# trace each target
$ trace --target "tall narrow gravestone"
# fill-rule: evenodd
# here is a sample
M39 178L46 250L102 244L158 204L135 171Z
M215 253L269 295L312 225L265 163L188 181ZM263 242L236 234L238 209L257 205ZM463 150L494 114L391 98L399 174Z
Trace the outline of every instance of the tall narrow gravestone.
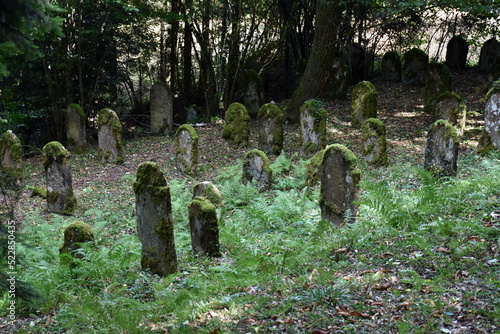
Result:
M150 162L142 162L138 168L136 181L133 185L133 189L135 194L136 208L136 220L138 236L141 242L142 246L141 266L143 270L148 270L153 274L164 276L177 272L177 258L175 246L171 204L170 191L163 174L156 163Z
M479 147L480 153L484 154L494 149L499 150L500 148L500 80L497 80L486 96L486 103L484 115L484 128Z
M358 211L358 206L355 202L359 200L359 193L360 171L357 166L357 160L354 154L343 145L335 144L327 147L324 152L321 170L321 180L320 199L321 215L323 219L328 221L335 225L340 226L347 222L354 222Z
M66 114L66 127L67 145L67 149L71 152L78 153L82 153L86 151L87 147L86 124L86 117L85 113L81 107L77 104L72 104L67 107Z
M0 139L0 181L3 187L12 187L16 188L21 185L23 175L21 163L23 151L21 143L17 136L10 130L7 130Z
M246 153L243 163L243 182L250 182L255 181L260 188L264 190L269 190L272 186L272 171L270 167L270 163L268 158L265 153L259 150L252 150Z
M325 147L326 143L326 111L323 107L321 102L317 100L309 100L304 103L300 109L300 132L302 145L301 148L301 156L304 158L308 158Z
M366 81L362 81L357 84L353 90L352 94L351 117L351 125L356 128L361 128L364 121L370 118L377 118L377 108L378 96L375 88L372 83Z
M73 194L71 168L69 161L70 157L70 153L59 142L53 141L45 145L42 150L42 159L45 172L47 191L47 203L48 211L51 212L67 215L72 215L76 209L77 203L76 199Z
M218 220L215 205L207 199L203 197L196 197L189 205L189 220L191 235L192 247L195 254L202 253L214 257L220 256L219 245L219 237Z
M380 120L373 118L369 118L363 123L362 130L363 154L363 159L370 164L383 166L387 165L387 154L386 133L386 129L384 124Z
M249 128L249 122L250 118L247 110L243 104L237 103L232 103L228 108L225 114L225 124L223 130L222 137L228 142L232 144L244 147L248 146L249 136L250 135Z
M404 54L404 58L402 68L402 80L403 84L412 85L425 85L429 59L428 55L423 51L417 48L413 48Z
M173 128L173 95L164 83L156 83L151 87L150 94L150 106L151 120L150 118L151 133L157 135L167 135L172 134Z
M469 49L467 41L463 37L459 36L455 36L450 39L447 45L446 59L446 63L449 68L456 69L463 69L466 67L466 63L468 54L468 49Z
M267 154L273 154L278 155L281 153L283 146L283 113L277 105L269 103L264 105L259 109L258 114L259 125L258 148Z
M492 70L495 66L500 64L500 42L494 37L485 42L482 47L480 52L480 56L478 66L479 69L487 72Z
M451 83L452 75L450 71L446 65L442 64L430 64L429 67L426 84L424 91L424 110L429 113L433 114L436 100L440 95L446 92L451 90Z
M105 108L98 112L98 135L99 155L104 162L108 162L123 163L124 158L123 157L122 132L122 126L116 113L113 110Z
M346 63L343 58L334 58L333 62L330 75L329 80L326 91L325 97L329 99L347 99L347 91L349 83L349 67Z
M192 126L188 124L184 124L178 128L175 135L177 144L176 157L176 161L177 167L183 175L195 177L197 172L198 156L198 135L196 131Z
M428 171L432 172L436 177L451 176L455 176L457 171L457 162L459 142L455 128L447 121L443 120L437 120L432 126L428 134L427 141L427 146L425 152L424 168Z
M402 64L401 57L398 53L393 51L390 51L385 53L382 59L381 64L382 75L385 81L401 82Z
M456 130L459 137L463 135L465 129L466 121L466 105L460 96L454 93L450 92L445 92L438 97L435 102L434 113L434 120L442 119L447 121L454 126Z

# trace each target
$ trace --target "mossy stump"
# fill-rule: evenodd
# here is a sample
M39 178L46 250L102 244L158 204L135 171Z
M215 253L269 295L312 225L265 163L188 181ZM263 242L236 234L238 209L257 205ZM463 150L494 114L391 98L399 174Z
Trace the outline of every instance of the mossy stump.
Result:
M198 143L199 139L198 135L196 131L192 126L188 124L184 124L178 128L175 134L176 143L177 147L176 152L176 157L175 159L178 170L185 176L195 177L197 173L198 159Z
M434 102L434 120L442 119L447 121L455 127L458 136L460 137L464 134L466 122L466 118L467 110L466 105L462 98L458 95L451 92L445 92L438 97Z
M332 67L325 95L326 98L331 99L339 99L343 100L347 99L347 91L349 84L349 67L343 58L335 58L333 61Z
M417 48L413 48L405 53L403 58L402 73L402 80L403 84L409 85L413 85L424 86L427 80L426 79L429 61L428 55L423 51Z
M42 150L42 160L45 172L47 191L47 207L49 212L51 212L66 215L72 215L76 209L77 205L77 201L73 194L71 168L70 161L70 154L61 143L54 141L45 145Z
M173 132L173 95L164 83L157 82L151 87L150 94L150 130L152 135L171 135Z
M384 54L381 63L382 76L385 81L401 82L402 72L402 63L400 54L393 51L389 51Z
M66 110L66 125L67 147L68 150L73 153L84 153L87 149L86 122L86 115L82 108L77 104L70 104Z
M284 118L282 110L275 104L268 103L261 107L258 112L259 129L258 138L258 148L267 154L279 155L283 148L283 120Z
M466 68L466 65L469 47L467 41L461 36L455 36L450 39L447 45L446 60L446 64L449 68L454 69L462 69Z
M426 85L424 89L424 110L431 114L435 113L434 107L435 108L436 99L442 94L451 90L451 82L452 76L451 72L447 66L443 64L430 64L427 77Z
M320 101L312 99L305 102L300 109L300 125L301 145L301 149L300 153L302 158L309 158L326 146L326 117L327 113Z
M23 178L22 161L23 150L21 142L15 134L11 130L7 130L0 139L0 181L4 189L17 189L21 186Z
M251 150L245 154L243 165L243 182L255 182L263 190L270 190L272 187L272 171L270 167L270 163L268 158L265 153L259 150Z
M216 210L216 206L206 198L197 196L188 206L192 247L194 254L204 254L208 256L215 257L220 256L219 243L219 235L218 220Z
M99 150L98 154L103 162L110 162L119 164L124 162L122 138L122 125L116 113L112 109L106 108L99 111L97 116L98 122L98 140Z
M177 258L174 239L174 234L170 194L170 190L163 174L156 163L150 162L144 162L139 165L136 177L136 181L133 185L133 189L135 194L136 210L136 221L138 236L142 245L141 266L143 270L147 270L154 274L165 276L177 272Z
M455 128L447 121L443 120L439 120L434 122L427 136L427 144L425 152L424 169L433 173L436 177L455 176L457 171L457 164L459 141Z
M232 103L228 108L225 114L225 124L223 130L222 136L228 143L233 144L237 146L243 147L247 147L248 145L250 133L249 128L249 122L250 118L247 110L243 104L237 103Z
M63 245L59 248L60 258L61 264L67 264L73 266L76 264L73 261L74 257L80 259L84 256L79 251L85 244L89 243L94 244L94 235L90 226L85 223L80 221L76 221L67 226L64 230L64 241Z
M362 130L363 158L368 164L382 166L387 166L387 153L386 132L386 128L382 121L374 118L369 118L363 123Z
M357 84L353 90L352 94L351 115L351 125L355 128L361 128L362 124L368 119L377 117L377 111L378 95L376 90L372 83L366 81L362 81Z
M493 149L500 150L500 79L499 81L494 82L492 87L486 95L486 101L484 116L484 128L483 137L480 143L480 149L481 153L486 153Z
M358 211L358 206L355 202L359 201L359 193L360 171L357 166L357 159L353 153L343 145L338 144L334 144L327 147L324 152L321 168L321 184L319 204L320 204L322 219L326 220L336 226L340 226L346 223L354 222Z

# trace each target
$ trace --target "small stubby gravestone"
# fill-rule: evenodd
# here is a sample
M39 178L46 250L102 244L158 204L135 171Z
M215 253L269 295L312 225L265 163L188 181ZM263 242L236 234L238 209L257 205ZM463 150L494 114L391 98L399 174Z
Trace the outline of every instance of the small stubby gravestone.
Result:
M486 101L484 116L484 129L479 144L479 153L484 154L492 150L500 150L500 79L499 81L494 82L492 87L486 95Z
M232 103L228 108L225 114L225 124L223 129L222 136L228 143L233 144L237 146L244 147L248 147L250 133L249 128L249 123L250 117L247 110L243 104L237 103Z
M466 121L467 108L465 103L462 98L458 95L454 93L450 92L445 92L438 97L434 103L434 120L442 119L447 121L455 127L458 136L461 137L464 133L465 129Z
M443 120L438 120L432 124L431 128L428 133L427 140L427 144L425 152L424 169L432 173L437 177L455 176L457 171L457 164L459 141L455 128L447 121Z
M327 147L324 152L321 168L321 183L319 204L321 209L321 218L337 226L341 226L345 223L349 223L354 222L359 209L356 203L359 199L359 193L360 171L357 166L357 159L353 153L343 145L338 144L334 144Z
M482 47L480 52L480 56L478 66L480 70L487 72L491 71L495 66L500 64L500 42L494 37L485 42Z
M197 197L203 197L207 199L217 207L223 205L223 199L221 194L219 190L212 182L207 181L203 181L196 184L193 188L193 200Z
M428 68L429 58L427 54L423 51L417 48L413 48L404 54L402 69L402 80L403 84L409 85L413 85L424 86L426 83L426 77Z
M454 69L462 69L466 68L466 64L468 53L469 47L467 41L461 36L453 36L450 40L447 45L446 60L446 64L449 68Z
M59 249L60 256L60 260L61 264L74 265L73 259L76 258L82 259L83 255L78 251L86 244L94 244L94 235L91 227L87 224L81 221L76 221L67 226L64 230L64 240L63 244Z
M193 126L188 124L184 124L178 128L175 135L177 146L175 159L177 167L182 174L188 176L195 177L197 173L198 157L198 142L199 138L197 133Z
M112 109L106 108L99 111L97 116L98 130L98 143L99 149L98 154L103 162L119 163L119 164L124 162L122 138L122 125L116 113Z
M254 182L263 190L268 190L272 188L272 171L269 160L265 153L259 150L254 149L246 153L244 158L243 165L243 182Z
M381 67L383 79L387 81L397 82L401 82L402 72L402 63L400 54L394 51L389 51L384 54L381 63Z
M67 147L68 150L73 153L84 153L87 149L86 121L86 115L82 108L77 104L70 104L66 110L66 125Z
M264 86L263 81L261 77L257 72L253 70L249 70L245 76L244 80L243 99L243 104L247 109L249 116L253 117L257 117L259 109L263 103L264 97Z
M173 95L164 83L157 82L151 87L150 94L150 111L151 117L150 122L151 130L151 134L158 135L170 135L173 131Z
M189 220L193 253L198 254L204 254L211 257L220 257L218 218L215 205L209 200L203 197L198 196L190 203L188 208L189 214Z
M258 148L267 154L279 155L283 148L283 113L281 109L277 104L269 103L264 105L259 109L258 116L259 125L258 142Z
M355 128L360 128L365 121L370 118L377 118L377 111L378 95L376 90L374 86L371 82L367 81L362 81L357 84L354 88L352 93L351 114L351 125Z
M305 102L300 109L300 125L301 147L300 156L307 159L326 146L326 111L323 107L323 105L320 101L312 99Z
M77 200L73 194L72 179L70 160L70 154L60 142L52 141L45 145L42 150L42 160L45 172L47 191L47 207L49 212L51 212L66 215L72 215L76 209L77 205Z
M344 100L347 99L347 91L349 84L349 67L343 58L334 58L331 71L329 78L329 82L326 90L325 97L329 99L340 99Z
M142 245L141 266L143 270L148 270L153 274L164 276L177 272L177 258L175 246L170 191L163 174L156 163L150 162L144 162L139 165L136 177L136 181L133 185L133 189L135 194L136 210L136 221L138 236Z
M426 84L424 91L424 110L430 114L434 114L435 100L442 94L446 92L451 90L451 84L452 76L451 72L448 67L444 64L435 63L430 65L429 66Z
M21 142L15 134L11 130L7 130L0 139L0 180L2 187L13 188L11 187L18 188L22 183L23 178L22 161L23 150Z
M321 178L321 167L323 159L324 154L324 150L320 150L311 158L307 166L306 171L306 176L305 185L309 187L313 187L315 186L320 182Z
M387 153L386 132L386 128L383 122L377 119L373 118L369 118L363 123L362 130L363 158L368 164L382 166L387 166Z

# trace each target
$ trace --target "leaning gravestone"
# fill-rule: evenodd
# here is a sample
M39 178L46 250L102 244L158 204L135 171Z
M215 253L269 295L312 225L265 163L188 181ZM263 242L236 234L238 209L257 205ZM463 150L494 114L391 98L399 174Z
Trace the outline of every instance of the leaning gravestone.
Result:
M72 215L76 209L77 203L76 199L73 194L71 168L69 160L70 158L70 153L65 149L63 145L56 141L52 141L45 145L42 150L42 159L45 172L47 189L47 203L48 211L51 212L67 215Z
M447 45L446 64L449 68L454 69L464 69L466 66L467 57L468 53L468 49L469 49L467 41L461 36L455 36L450 39Z
M173 129L173 95L167 88L166 84L157 82L151 87L150 94L150 106L151 120L150 118L151 133L157 135L168 135L172 133Z
M66 112L66 127L67 145L67 149L71 152L78 153L82 153L86 151L87 147L86 124L86 117L85 113L81 107L77 104L72 104L67 107Z
M464 133L466 122L466 105L462 98L456 94L451 92L445 92L438 97L435 102L434 113L434 120L442 119L447 121L455 127L458 136L461 137Z
M278 155L281 153L283 146L283 111L275 104L269 103L262 106L259 110L258 115L259 125L258 148L267 154L273 154Z
M484 117L484 128L482 136L480 142L479 149L480 153L484 154L494 149L499 150L500 148L500 79L493 84L493 86L487 94L486 97L486 103Z
M265 153L259 150L252 150L246 153L243 163L243 182L250 182L255 181L258 186L263 190L267 190L271 189L272 185L272 171L270 167L270 163L268 158Z
M364 121L370 118L377 118L377 107L378 97L377 92L373 84L367 81L362 81L357 84L353 90L352 95L351 112L351 125L356 128L361 128Z
M216 210L216 206L207 199L203 197L196 197L189 205L188 209L189 213L189 221L191 234L192 248L195 254L202 253L212 257L216 257L220 256L219 245L219 235L218 220Z
M381 64L382 75L384 80L389 81L397 82L401 82L402 70L402 66L401 57L398 53L393 51L390 51L385 53L382 59Z
M249 138L249 122L250 118L247 110L243 104L237 103L232 103L228 108L225 114L225 124L223 130L222 137L229 143L237 145L244 147L248 146Z
M385 126L382 121L374 118L369 118L363 123L362 130L363 154L363 159L368 163L374 165L378 165L383 166L387 165L387 153L386 134L386 130Z
M83 254L78 251L87 243L94 243L94 235L90 226L85 223L80 221L76 221L67 226L64 230L64 243L59 249L60 256L62 264L74 265L73 258L83 258Z
M243 98L243 103L246 107L248 112L251 117L256 117L260 108L263 103L264 97L264 86L263 81L261 77L257 72L253 70L249 70L245 77L244 81Z
M308 100L300 107L300 132L302 145L301 148L301 156L304 158L309 158L317 152L325 147L326 143L326 111L320 101L316 100Z
M360 171L357 167L357 160L354 154L343 145L335 144L327 147L324 153L321 169L321 176L320 203L322 219L326 220L335 225L340 226L347 222L354 222L358 211L358 206L355 202L359 200L359 193Z
M449 69L446 65L442 64L429 64L427 79L426 84L424 91L424 110L429 113L434 114L434 109L435 101L437 97L446 92L451 90L451 85L452 75Z
M188 124L184 124L178 128L175 135L177 144L176 157L175 159L177 167L183 175L195 177L197 172L198 156L198 135L196 131L192 126Z
M21 142L15 134L11 130L7 130L0 139L0 172L1 186L9 188L13 187L16 188L22 184L23 172L21 164L23 151Z
M110 162L123 163L122 129L122 126L117 115L113 110L106 108L99 111L97 116L98 120L98 135L99 155L103 162Z
M447 121L443 120L439 120L434 122L428 134L427 141L427 146L425 152L425 157L424 166L425 170L432 172L436 177L451 176L455 176L457 171L457 162L459 142L455 128Z
M329 99L347 99L347 91L349 83L349 67L346 63L344 59L340 58L334 58L333 62L326 91L325 97Z
M429 59L428 55L423 51L417 48L413 48L404 54L404 58L402 68L402 80L403 84L412 85L418 85L422 86L425 85Z
M133 185L136 203L136 220L138 236L141 242L142 246L141 266L143 270L148 270L153 274L164 276L177 272L177 259L174 238L170 192L163 174L156 163L150 162L142 162L138 168L136 181Z
M496 65L500 64L500 42L497 41L495 37L493 37L485 42L482 47L480 52L480 56L478 66L479 69L488 72L492 70Z

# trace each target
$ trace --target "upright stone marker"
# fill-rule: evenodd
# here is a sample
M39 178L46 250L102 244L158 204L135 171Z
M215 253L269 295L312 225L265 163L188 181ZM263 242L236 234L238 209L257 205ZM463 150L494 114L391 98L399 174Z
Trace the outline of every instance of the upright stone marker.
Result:
M455 128L448 122L444 120L437 120L432 126L428 134L425 155L424 168L428 171L432 172L436 177L451 176L455 176L457 171L457 162L459 142Z
M67 107L66 114L66 127L67 143L67 147L70 152L79 153L84 153L87 149L86 122L86 115L82 108L77 104L72 104Z
M196 131L192 126L188 124L184 124L178 128L175 135L177 144L176 157L176 161L177 167L183 175L187 175L193 177L195 177L197 173L198 155L198 135Z
M189 205L189 220L191 235L192 247L195 254L202 253L214 257L220 256L219 243L219 237L218 220L216 210L216 206L207 199L203 197L196 197Z
M365 121L370 118L377 118L377 107L378 97L377 92L373 84L367 81L362 81L357 84L353 90L352 95L352 101L351 108L352 112L351 117L351 125L356 128L360 128Z
M326 91L325 97L329 99L347 99L347 91L349 83L349 67L346 63L343 58L335 58L333 61L331 73L329 78L329 82Z
M486 103L484 117L484 121L485 125L479 148L480 153L484 154L494 149L500 150L500 79L493 84L493 86L487 94L486 97Z
M21 164L23 151L21 142L15 134L11 130L7 130L0 139L0 179L3 186L10 188L12 187L16 188L21 185L23 177L23 172Z
M426 85L424 91L424 110L429 113L433 114L436 100L440 95L446 92L451 90L451 83L452 75L450 71L446 65L442 64L431 64L429 67Z
M222 137L228 142L235 145L239 145L241 147L247 147L248 145L250 132L249 131L249 122L250 118L247 109L242 104L238 103L232 103L228 108L225 114L225 124L223 130Z
M212 183L208 181L204 181L196 184L193 188L193 201L197 197L203 197L209 200L213 204L217 207L223 205L223 201L222 196L218 188Z
M52 141L45 145L42 150L42 159L45 172L47 189L47 203L48 211L60 214L69 215L73 214L77 206L77 201L73 194L71 168L69 160L70 158L70 153L65 149L63 145L56 141Z
M447 44L446 63L449 68L456 69L463 69L466 67L466 63L468 54L468 49L469 49L467 41L463 37L459 36L453 36Z
M245 77L244 87L243 92L243 103L247 109L248 113L251 117L256 117L260 108L263 103L264 95L264 86L263 81L261 77L257 72L253 70L249 70Z
M424 86L426 83L426 78L428 66L429 58L427 54L423 51L416 48L414 48L404 54L404 59L402 69L402 83L409 85L415 85Z
M105 108L98 112L98 135L99 155L104 162L108 162L123 163L124 159L123 155L122 134L122 126L116 113L113 110Z
M275 104L268 103L262 106L258 113L259 127L258 148L267 154L279 155L283 148L283 113L279 107Z
M359 193L360 171L357 167L357 160L354 154L343 145L335 144L327 147L325 150L322 163L320 198L321 217L335 225L340 226L347 222L354 222L358 211L358 205L354 202L359 200Z
M324 154L324 150L321 150L316 153L311 159L307 166L306 172L306 176L305 185L309 187L313 187L317 185L318 181L319 183L321 179L321 168Z
M382 75L385 81L401 82L402 72L402 66L401 57L398 53L393 51L390 51L385 53L382 59L381 64Z
M363 159L368 163L374 165L378 165L383 166L387 165L387 154L386 133L386 129L384 124L380 120L373 118L369 118L364 122L362 127L363 155Z
M259 150L250 150L245 156L243 163L243 182L250 182L255 181L261 189L266 190L271 189L272 185L272 171L270 167L270 163L265 153Z
M85 223L80 221L76 221L67 226L64 230L64 243L59 249L62 264L67 264L72 265L75 263L71 260L74 258L83 258L82 254L77 251L87 243L94 243L94 235L90 226Z
M308 100L300 107L300 130L302 146L301 147L301 156L304 158L308 158L325 147L326 143L326 111L320 101L316 100Z
M156 163L150 162L144 162L139 165L137 173L137 178L133 186L136 202L136 220L138 235L142 245L141 265L143 270L148 270L153 274L164 276L177 272L177 263L171 207L170 191L163 174Z
M466 122L466 105L462 98L456 94L449 92L445 92L438 97L434 103L435 104L434 111L434 120L442 119L447 121L455 127L458 136L461 137L464 133Z
M478 68L481 70L488 72L492 70L495 66L500 64L500 42L494 37L485 42L481 48L479 61Z
M158 82L151 87L150 94L150 98L151 104L150 108L151 118L151 133L157 135L170 135L173 131L173 94L168 89L166 85Z

